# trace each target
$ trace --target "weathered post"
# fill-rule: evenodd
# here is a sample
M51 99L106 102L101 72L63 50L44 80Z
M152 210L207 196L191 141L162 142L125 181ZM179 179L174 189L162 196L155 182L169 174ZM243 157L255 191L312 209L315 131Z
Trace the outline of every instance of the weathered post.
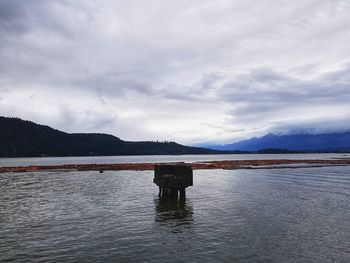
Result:
M178 192L180 195L180 199L185 199L185 188L193 185L193 172L191 167L187 165L181 163L179 164L163 164L155 165L155 173L153 182L159 186L159 197L167 197L178 198Z

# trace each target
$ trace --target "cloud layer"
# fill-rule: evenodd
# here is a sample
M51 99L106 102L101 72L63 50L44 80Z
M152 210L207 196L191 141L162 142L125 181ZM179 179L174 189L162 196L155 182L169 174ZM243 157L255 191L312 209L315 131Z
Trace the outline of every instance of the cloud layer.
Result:
M184 143L219 142L231 142L239 139L271 132L309 131L318 132L350 129L350 107L350 1L333 0L285 1L278 0L218 1L109 1L61 0L47 1L1 0L0 5L0 114L7 116L16 116L42 123L70 132L108 132L127 140L174 140Z

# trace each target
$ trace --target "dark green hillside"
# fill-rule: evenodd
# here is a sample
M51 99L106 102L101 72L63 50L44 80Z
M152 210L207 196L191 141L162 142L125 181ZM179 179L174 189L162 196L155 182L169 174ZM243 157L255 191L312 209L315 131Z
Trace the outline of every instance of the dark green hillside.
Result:
M124 141L114 136L106 134L71 134L59 131L47 126L37 124L29 121L25 121L17 118L12 118L0 117L0 157L25 157L48 156L87 156L120 155L151 155L180 154L199 154L220 153L220 151L210 150L204 148L190 147L181 145L174 142L132 142Z

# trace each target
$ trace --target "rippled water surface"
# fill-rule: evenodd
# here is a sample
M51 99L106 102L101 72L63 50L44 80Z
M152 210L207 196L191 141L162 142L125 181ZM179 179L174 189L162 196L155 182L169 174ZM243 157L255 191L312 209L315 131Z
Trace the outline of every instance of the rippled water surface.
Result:
M153 173L132 171L122 172L112 171L101 174L94 172L64 172L9 174L0 174L0 262L318 262L350 262L350 167L312 168L260 170L194 170L194 186L187 189L187 197L184 202L170 201L160 201L157 196L158 188L152 183Z
M327 159L350 158L350 154L346 153L319 153L313 154L307 153L309 154L228 154L206 155L158 155L124 156L101 156L79 157L49 157L17 158L0 158L0 166L18 166L41 165L79 164L86 164L97 163L101 164L118 163L137 163L142 162L146 163L153 162L193 162L204 161L227 160L252 160L261 159L259 160L268 159Z

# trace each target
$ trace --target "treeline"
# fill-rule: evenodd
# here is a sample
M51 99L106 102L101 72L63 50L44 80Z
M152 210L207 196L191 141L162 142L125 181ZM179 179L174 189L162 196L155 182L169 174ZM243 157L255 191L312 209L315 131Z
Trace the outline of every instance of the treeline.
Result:
M0 157L29 157L52 156L95 156L128 155L156 155L197 154L204 154L221 153L219 151L202 148L185 146L172 142L153 142L151 141L137 142L124 141L112 135L104 134L89 134L79 133L71 134L60 131L47 126L37 124L30 121L25 121L18 118L14 118L0 117Z

